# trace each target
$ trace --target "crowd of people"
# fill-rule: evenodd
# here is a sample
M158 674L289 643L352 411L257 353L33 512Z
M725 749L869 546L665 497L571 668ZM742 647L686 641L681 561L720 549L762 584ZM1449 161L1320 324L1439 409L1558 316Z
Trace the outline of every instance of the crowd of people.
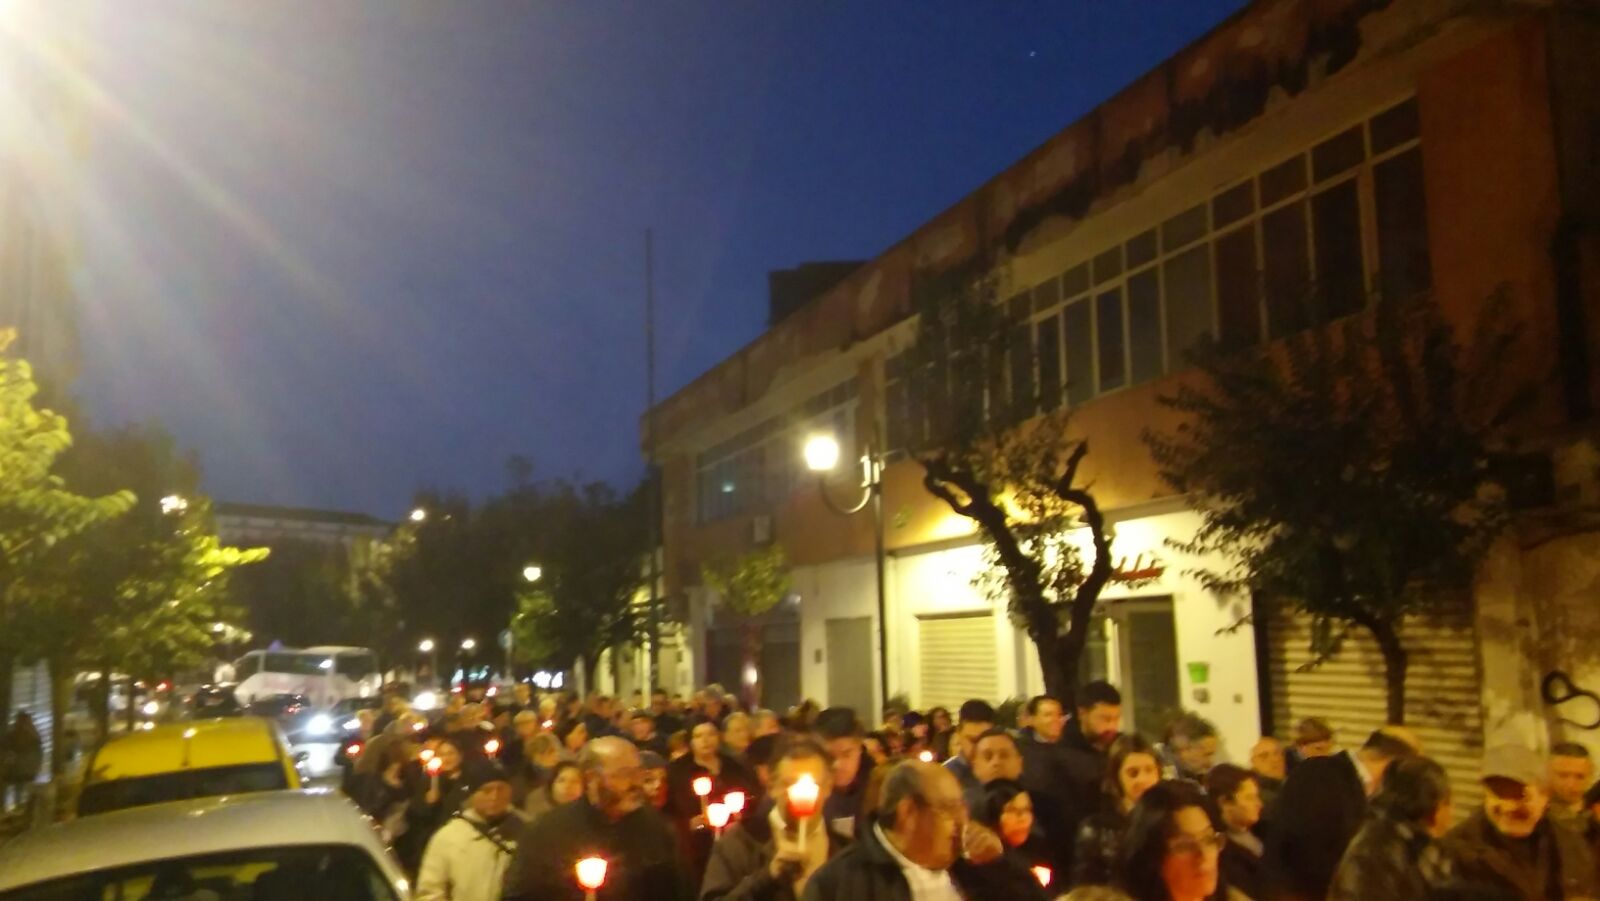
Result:
M435 714L412 711L402 690L362 721L365 739L344 790L382 827L423 901L675 899L710 901L906 901L1067 898L1082 901L1525 899L1600 898L1600 798L1589 753L1581 744L1556 744L1547 756L1515 745L1490 748L1482 759L1483 805L1458 817L1446 773L1405 727L1386 726L1342 749L1325 721L1306 719L1286 741L1263 735L1240 763L1221 762L1218 729L1198 715L1181 714L1155 739L1125 731L1118 689L1100 680L1078 689L1073 710L1049 695L1032 698L1009 724L985 699L921 713L891 709L871 731L855 710L804 703L784 714L742 707L714 685L686 700L660 691L622 705L608 696L538 696L521 684L508 699L458 692Z

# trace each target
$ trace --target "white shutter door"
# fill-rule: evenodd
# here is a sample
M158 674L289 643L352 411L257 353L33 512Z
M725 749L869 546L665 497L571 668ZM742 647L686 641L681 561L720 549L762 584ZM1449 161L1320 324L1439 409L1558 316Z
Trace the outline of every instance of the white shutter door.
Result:
M1409 653L1406 723L1422 740L1425 753L1446 768L1452 779L1455 809L1461 816L1477 807L1481 799L1480 773L1483 740L1480 666L1471 616L1464 614L1443 618L1413 618L1399 630L1402 643ZM1385 723L1386 701L1383 659L1369 633L1356 627L1348 633L1338 654L1313 670L1300 670L1311 660L1309 616L1277 614L1270 619L1270 656L1274 717L1280 737L1289 738L1297 721L1314 715L1326 719L1335 730L1337 742L1345 748L1356 749L1372 731Z
M53 719L48 665L42 660L34 663L16 666L13 673L11 708L13 717L17 711L29 712L42 738L45 763L43 775L48 778L53 743L52 736ZM9 729L11 723L7 722L4 727Z
M918 617L919 631L920 692L915 704L920 710L942 705L953 710L966 700L977 697L995 703L998 689L994 616L989 613Z

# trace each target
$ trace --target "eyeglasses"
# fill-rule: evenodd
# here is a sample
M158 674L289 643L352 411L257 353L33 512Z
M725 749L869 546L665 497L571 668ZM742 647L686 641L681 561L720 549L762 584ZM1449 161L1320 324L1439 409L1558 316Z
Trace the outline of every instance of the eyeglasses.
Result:
M1184 835L1170 840L1167 847L1170 854L1179 856L1200 857L1207 851L1220 852L1225 846L1228 838L1223 834L1212 831L1205 835L1199 836Z

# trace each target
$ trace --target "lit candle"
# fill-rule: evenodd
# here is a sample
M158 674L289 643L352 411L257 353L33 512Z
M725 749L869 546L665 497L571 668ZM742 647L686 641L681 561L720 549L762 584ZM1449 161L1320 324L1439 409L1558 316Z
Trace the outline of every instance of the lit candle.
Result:
M725 796L723 802L730 814L736 816L742 814L746 804L746 797L744 792L740 791L730 791Z
M585 890L587 901L594 901L596 893L604 884L607 873L607 860L597 857L590 857L579 860L575 866L577 882Z
M501 742L496 738L490 738L485 742L484 747L485 754L490 757L495 757L501 748Z
M708 805L707 812L707 820L714 830L716 836L720 837L721 831L728 823L731 813L726 805L721 802L713 802Z
M432 780L432 789L437 792L438 788L439 776L442 769L442 760L436 756L427 761L426 770Z
M934 753L930 750L923 750L919 755L920 760L925 763L932 763L934 760Z
M425 765L435 758L436 753L433 749L424 748L419 753L419 760Z
M1048 887L1051 883L1053 874L1051 868L1042 865L1032 867L1031 871L1042 887Z
M805 820L816 813L819 794L819 786L810 774L802 774L787 790L786 794L788 811L792 819L797 823L799 850L805 853L807 827Z
M699 797L702 807L702 815L708 814L708 797L713 788L713 780L708 776L702 776L694 779L692 783L692 788L695 794Z

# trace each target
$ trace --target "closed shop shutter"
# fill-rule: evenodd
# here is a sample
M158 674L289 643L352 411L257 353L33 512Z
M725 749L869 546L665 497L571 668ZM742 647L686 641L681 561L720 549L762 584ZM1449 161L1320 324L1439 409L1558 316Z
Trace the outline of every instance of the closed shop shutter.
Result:
M48 668L45 662L39 661L32 664L19 665L14 669L12 689L11 708L12 712L23 711L30 713L43 741L45 768L44 776L48 776L49 764L52 746L52 712Z
M919 710L941 705L953 710L968 699L979 698L993 702L997 700L998 687L994 616L989 613L919 617L920 696L914 701Z
M1444 766L1452 778L1456 813L1461 817L1478 807L1482 793L1479 781L1483 740L1480 667L1474 626L1469 614L1437 618L1413 618L1405 623L1399 635L1409 653L1406 723L1423 742L1425 753ZM1374 729L1385 723L1386 700L1383 659L1369 633L1361 629L1350 629L1338 654L1313 670L1301 670L1310 660L1310 617L1279 613L1270 618L1270 663L1274 721L1279 737L1289 738L1297 721L1314 715L1328 720L1341 747L1356 749Z

